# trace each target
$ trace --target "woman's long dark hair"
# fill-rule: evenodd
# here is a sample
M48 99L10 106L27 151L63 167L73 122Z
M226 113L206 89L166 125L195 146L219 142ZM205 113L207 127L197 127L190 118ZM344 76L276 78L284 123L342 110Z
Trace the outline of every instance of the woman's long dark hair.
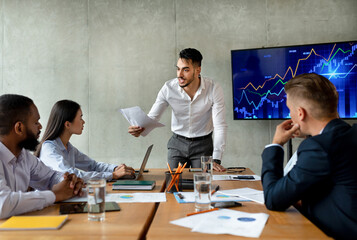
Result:
M80 108L79 104L73 101L69 100L62 100L57 102L56 102L54 106L52 108L46 128L43 137L34 154L35 156L39 157L42 145L46 140L53 140L60 136L64 130L64 125L66 121L72 122L76 116L77 113Z

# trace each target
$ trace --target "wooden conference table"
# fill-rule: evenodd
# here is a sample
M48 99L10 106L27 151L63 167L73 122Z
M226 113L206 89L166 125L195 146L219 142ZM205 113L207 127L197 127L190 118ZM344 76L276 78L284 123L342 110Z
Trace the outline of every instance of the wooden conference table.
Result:
M253 202L243 202L241 207L229 208L240 211L254 213L266 213L270 215L266 225L259 239L331 239L326 235L299 212L294 207L290 207L287 211L283 212L270 211L266 209L265 205ZM147 240L156 239L168 239L172 240L177 239L203 239L207 240L212 239L250 239L245 237L239 237L231 235L224 235L206 234L191 232L191 229L178 226L169 223L170 221L186 217L186 214L194 212L194 203L179 204L172 194L166 194L167 202L163 203L160 203L154 219L149 229L147 236ZM220 190L224 190L247 187L259 190L262 190L262 186L260 181L213 181L212 184L220 185ZM252 170L248 169L240 174L253 174ZM192 173L185 172L184 178L188 178ZM215 172L214 174L219 174Z
M167 202L157 203L120 203L121 211L117 212L107 212L105 222L93 222L87 220L87 214L70 214L66 223L58 230L4 231L0 231L0 240L15 239L35 240L50 239L146 239L237 239L248 239L243 237L238 237L230 235L216 235L196 233L190 231L190 229L177 226L169 223L170 221L184 217L189 213L194 211L194 203L180 204L176 201L173 194L166 194ZM240 211L256 213L263 212L269 214L269 218L265 227L260 237L262 239L329 239L326 235L297 211L293 206L285 212L276 212L267 210L264 205L252 202L244 202L242 207L236 208L232 208ZM163 192L165 188L164 169L150 169L149 173L145 173L142 178L144 180L156 180L156 186L152 192ZM222 189L228 189L244 187L250 187L256 189L262 189L260 181L249 182L247 181L218 181ZM25 214L24 215L59 215L59 203L41 210ZM192 178L192 173L185 170L183 178ZM253 174L248 168L243 174ZM112 192L111 186L107 186L107 192ZM134 192L132 191L113 191L116 192ZM1 225L5 220L0 220Z
M37 231L33 230L29 231L0 231L0 240L16 239L29 240L45 240L49 239L53 240L62 239L89 239L144 239L148 228L155 214L158 204L159 203L119 203L121 210L114 212L106 212L106 218L104 222L95 222L87 220L87 213L77 214L72 214L68 215L68 219L64 225L58 230L43 230ZM144 173L142 179L156 181L156 186L152 192L164 192L164 169L150 169L149 173ZM59 203L41 210L25 214L23 215L59 215ZM111 183L107 183L107 192L111 193L112 192L134 192L132 191L112 191ZM4 220L0 220L0 224L5 221Z

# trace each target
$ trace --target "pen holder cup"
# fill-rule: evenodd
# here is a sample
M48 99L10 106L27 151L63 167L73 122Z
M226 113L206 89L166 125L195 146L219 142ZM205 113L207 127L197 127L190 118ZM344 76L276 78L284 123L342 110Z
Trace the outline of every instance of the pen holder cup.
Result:
M165 172L166 188L166 192L170 192L171 193L181 191L183 190L182 181L182 173L177 173L173 171L172 174L168 171Z

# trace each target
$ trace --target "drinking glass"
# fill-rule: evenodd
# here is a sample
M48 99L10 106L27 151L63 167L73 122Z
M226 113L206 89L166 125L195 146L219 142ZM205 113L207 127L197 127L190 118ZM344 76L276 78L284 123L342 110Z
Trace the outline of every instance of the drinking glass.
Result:
M213 164L213 160L212 156L201 156L201 168L203 173L210 173L212 175Z
M198 174L194 174L194 183L195 207L196 211L200 211L207 210L211 209L211 181L212 177L210 173L196 173Z
M105 218L105 204L106 184L106 180L104 179L92 179L88 181L87 186L87 202L88 216L88 220L93 221L103 221Z

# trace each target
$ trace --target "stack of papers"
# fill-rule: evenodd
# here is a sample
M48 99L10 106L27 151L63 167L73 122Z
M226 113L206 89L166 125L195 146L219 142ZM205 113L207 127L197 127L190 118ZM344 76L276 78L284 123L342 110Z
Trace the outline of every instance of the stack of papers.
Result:
M204 213L198 214L183 218L172 221L170 223L180 226L190 228L192 232L196 232L212 234L229 234L237 236L252 237L258 238L263 230L269 215L264 213L248 213L227 209L220 209L220 210Z
M132 126L139 126L145 128L145 130L140 135L145 136L155 128L165 126L165 125L157 121L152 119L145 114L140 107L136 106L130 108L120 109L120 111L127 120Z

